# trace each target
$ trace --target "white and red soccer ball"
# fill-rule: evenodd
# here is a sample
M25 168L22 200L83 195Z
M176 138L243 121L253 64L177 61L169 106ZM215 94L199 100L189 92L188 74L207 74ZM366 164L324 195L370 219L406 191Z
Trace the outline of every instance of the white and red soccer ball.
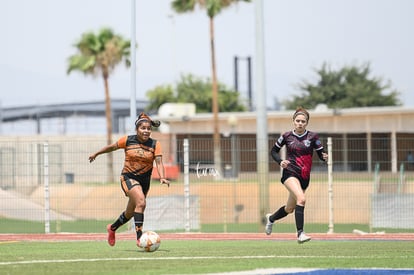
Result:
M160 237L156 232L152 231L145 231L141 236L139 242L139 247L143 249L143 250L147 252L151 252L156 251L159 247L161 242Z

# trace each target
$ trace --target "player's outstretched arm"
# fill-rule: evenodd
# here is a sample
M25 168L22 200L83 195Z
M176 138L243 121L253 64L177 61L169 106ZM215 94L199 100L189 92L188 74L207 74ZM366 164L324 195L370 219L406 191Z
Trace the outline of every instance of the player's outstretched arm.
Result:
M119 149L117 145L117 143L115 143L105 146L98 151L94 153L89 156L89 161L92 162L95 160L98 155L111 152L116 150Z

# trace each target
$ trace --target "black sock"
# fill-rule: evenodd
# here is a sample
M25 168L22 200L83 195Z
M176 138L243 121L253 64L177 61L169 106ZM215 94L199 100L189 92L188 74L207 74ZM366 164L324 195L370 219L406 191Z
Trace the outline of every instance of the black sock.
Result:
M114 231L115 231L121 226L130 220L126 218L125 213L124 211L115 222L111 225L111 229Z
M303 232L304 222L304 206L296 205L295 210L295 217L296 225L298 236Z
M137 236L137 240L141 237L142 233L143 224L144 218L144 214L142 213L134 213L134 216L135 228Z
M288 214L285 210L285 206L283 206L280 208L273 214L269 217L270 222L274 223L273 222L282 218L288 215Z

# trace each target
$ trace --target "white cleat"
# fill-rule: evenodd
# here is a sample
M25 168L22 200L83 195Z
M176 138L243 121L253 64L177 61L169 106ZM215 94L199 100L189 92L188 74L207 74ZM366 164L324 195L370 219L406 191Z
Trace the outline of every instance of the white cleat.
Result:
M307 242L311 240L311 237L306 235L303 231L299 236L297 242L298 240L299 245L300 244Z
M272 232L273 223L270 220L270 218L271 214L269 213L270 214L266 214L266 220L265 231L266 235L270 235Z

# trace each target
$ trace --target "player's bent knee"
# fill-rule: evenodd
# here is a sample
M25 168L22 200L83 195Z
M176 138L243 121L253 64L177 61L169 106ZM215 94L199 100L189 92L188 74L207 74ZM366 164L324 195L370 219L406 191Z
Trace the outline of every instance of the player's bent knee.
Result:
M304 197L303 198L299 198L297 201L297 205L305 206L306 200Z
M294 209L295 208L286 207L285 210L285 212L289 214L293 213Z

